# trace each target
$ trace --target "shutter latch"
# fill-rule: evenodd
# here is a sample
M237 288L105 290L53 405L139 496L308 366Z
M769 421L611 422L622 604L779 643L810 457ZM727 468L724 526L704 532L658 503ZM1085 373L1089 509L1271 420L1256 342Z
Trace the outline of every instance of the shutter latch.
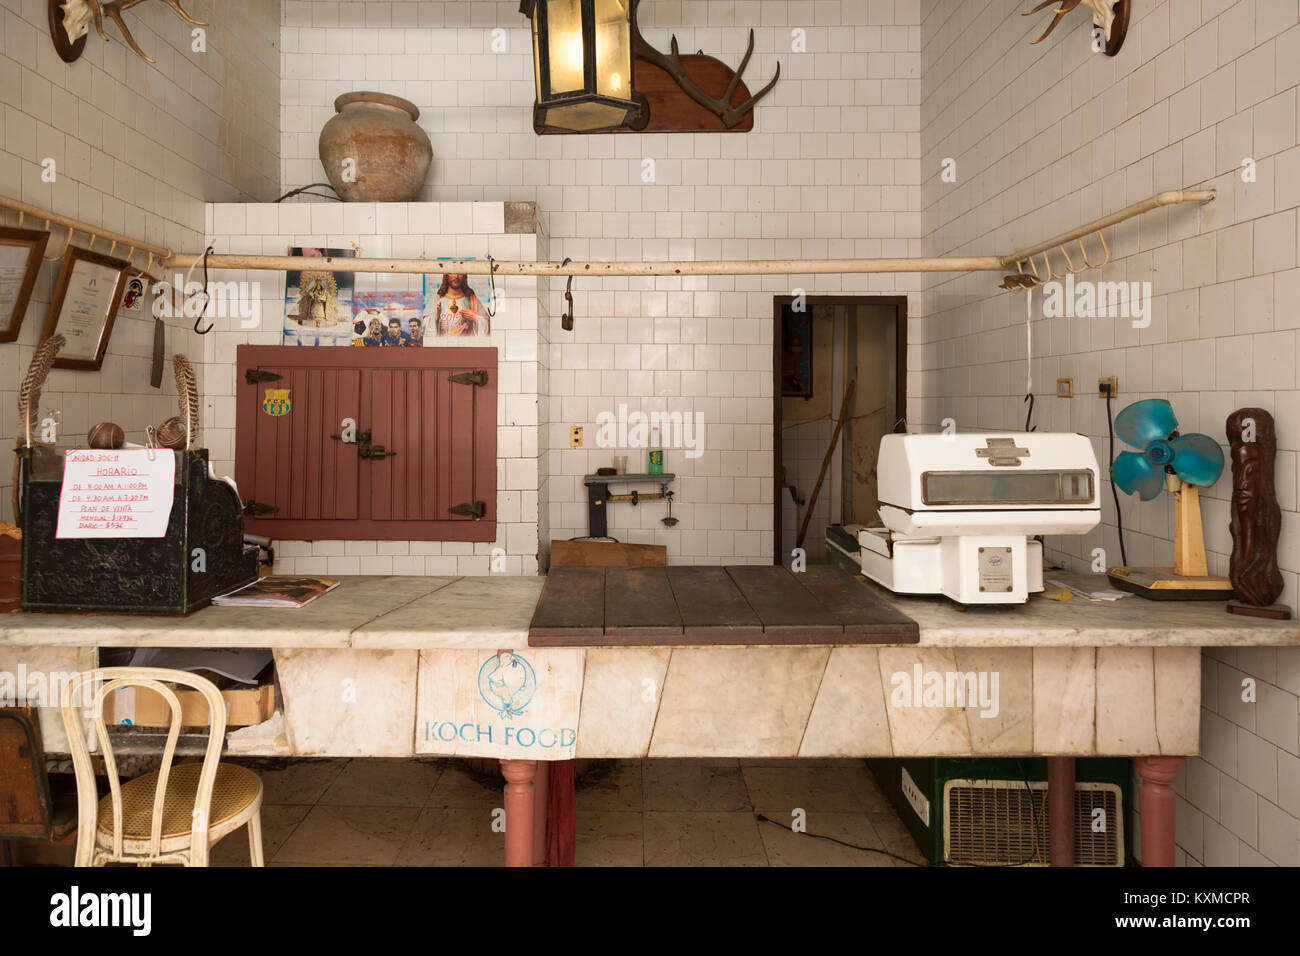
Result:
M250 368L245 371L245 380L247 384L253 385L264 382L270 382L279 381L283 378L280 374L260 369L254 369Z
M465 384L475 386L485 386L488 382L488 373L484 370L475 370L477 371L467 372L451 375L449 381L456 384Z
M465 503L456 505L449 508L449 512L454 515L469 517L476 519L482 519L486 514L486 504L480 500L472 503Z
M279 510L278 506L269 505L250 499L244 503L243 509L243 513L248 516L253 517L277 513Z

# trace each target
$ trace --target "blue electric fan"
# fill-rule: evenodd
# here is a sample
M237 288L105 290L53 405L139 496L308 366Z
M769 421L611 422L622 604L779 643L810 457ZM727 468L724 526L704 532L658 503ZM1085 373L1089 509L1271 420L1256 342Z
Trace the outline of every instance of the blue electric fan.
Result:
M1213 485L1224 469L1224 455L1217 441L1201 433L1179 434L1177 418L1168 400L1150 398L1125 407L1114 419L1114 433L1123 441L1141 451L1121 451L1110 468L1116 487L1145 501L1155 499L1165 487L1173 493L1175 501L1174 564L1173 568L1120 566L1109 570L1108 575L1115 586L1151 599L1177 599L1226 600L1234 596L1228 579L1208 574L1199 501L1199 488Z

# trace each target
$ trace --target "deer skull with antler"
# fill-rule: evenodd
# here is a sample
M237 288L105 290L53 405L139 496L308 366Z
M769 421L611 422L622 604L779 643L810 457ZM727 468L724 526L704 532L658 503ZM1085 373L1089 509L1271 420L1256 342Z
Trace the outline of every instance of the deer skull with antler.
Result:
M88 34L92 21L100 37L105 40L109 39L103 28L103 18L105 14L117 24L125 41L138 56L150 63L157 62L137 44L123 19L122 14L146 0L114 0L108 3L101 0L65 0L59 5L63 13L62 27L69 41L74 44ZM180 0L162 0L186 22L199 26L207 26L205 22L192 17L180 6Z
M1040 37L1031 43L1038 44L1048 37L1066 15L1081 6L1092 11L1093 26L1102 31L1106 42L1104 52L1112 56L1116 54L1123 42L1128 25L1131 0L1046 0L1021 15L1030 16L1059 3L1054 11L1055 15L1048 27Z

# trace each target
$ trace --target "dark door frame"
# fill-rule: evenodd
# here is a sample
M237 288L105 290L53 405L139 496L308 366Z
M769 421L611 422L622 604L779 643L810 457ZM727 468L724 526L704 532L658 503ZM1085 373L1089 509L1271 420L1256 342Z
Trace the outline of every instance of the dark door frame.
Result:
M781 539L783 494L785 490L781 483L782 467L782 431L783 425L781 383L782 309L796 302L796 296L774 296L773 343L773 397L774 495L773 505L774 565L783 564L783 543ZM896 307L896 409L899 419L894 430L906 431L907 331L907 296L852 295L809 295L801 298L809 308L816 305L879 305Z

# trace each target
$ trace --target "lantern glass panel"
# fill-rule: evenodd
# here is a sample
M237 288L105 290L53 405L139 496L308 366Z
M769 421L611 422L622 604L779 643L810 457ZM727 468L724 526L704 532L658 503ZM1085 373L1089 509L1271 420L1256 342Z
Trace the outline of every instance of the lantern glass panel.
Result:
M541 76L539 49L538 22L538 18L535 13L532 21L533 31L534 57L533 61L535 78L536 96L539 101L542 97Z
M599 94L625 99L631 99L631 51L630 18L626 0L595 0L596 90Z
M576 91L582 91L585 87L583 30L581 4L580 0L550 0L546 6L550 89L548 94L553 95Z

